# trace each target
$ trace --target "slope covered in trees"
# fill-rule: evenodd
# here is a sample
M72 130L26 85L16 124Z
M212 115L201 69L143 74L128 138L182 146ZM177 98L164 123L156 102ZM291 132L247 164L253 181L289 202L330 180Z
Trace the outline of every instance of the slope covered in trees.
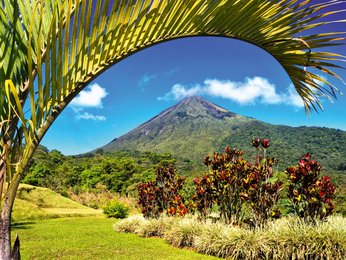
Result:
M127 193L136 190L136 184L143 181L149 180L153 175L158 165L171 164L175 161L171 155L165 154L158 155L148 152L144 153L136 152L117 152L109 154L97 154L91 157L77 157L65 156L56 150L49 151L46 147L40 146L36 153L22 182L32 185L46 187L66 195L68 190L77 194L81 192L96 190L98 185L102 185L109 191L114 192Z

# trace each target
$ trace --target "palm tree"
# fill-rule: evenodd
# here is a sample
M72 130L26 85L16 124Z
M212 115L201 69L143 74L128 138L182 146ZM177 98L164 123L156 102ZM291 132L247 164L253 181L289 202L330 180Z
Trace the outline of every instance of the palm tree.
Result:
M331 0L324 3L313 4L314 1L278 0L128 0L40 0L1 0L0 5L0 161L0 259L9 259L11 254L10 241L10 221L12 208L18 186L30 159L42 138L58 116L75 96L103 71L128 56L145 48L165 41L184 37L199 36L220 36L239 39L254 44L270 53L283 67L303 100L307 111L321 107L320 97L334 98L338 89L315 72L326 73L340 79L331 69L340 68L340 62L344 57L335 53L323 52L319 49L339 44L343 33L330 31L309 35L306 31L330 23L346 21L329 21L345 0Z

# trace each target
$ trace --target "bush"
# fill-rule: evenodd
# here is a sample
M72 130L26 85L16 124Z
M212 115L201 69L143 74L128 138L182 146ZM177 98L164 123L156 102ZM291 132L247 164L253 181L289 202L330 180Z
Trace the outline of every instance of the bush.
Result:
M335 206L333 199L335 196L335 186L330 182L330 177L325 176L320 179L318 178L322 168L320 163L312 160L310 154L307 154L302 157L297 166L287 168L286 172L290 183L288 189L288 197L291 201L294 210L298 216L309 222L315 222L318 218L322 220L324 219L333 213Z
M187 207L184 203L184 198L180 194L180 190L182 189L185 178L178 175L175 168L171 166L165 167L159 167L156 173L156 177L154 181L150 181L146 183L140 183L138 186L138 204L145 218L157 218L166 210L168 215L172 216L177 215L181 216L185 215L188 211Z
M109 218L126 218L129 214L130 208L123 204L115 200L113 200L106 204L106 205L103 209L105 215Z
M225 147L224 153L214 153L211 159L209 156L205 158L205 164L209 169L208 174L203 177L195 179L196 191L194 197L195 205L203 219L210 213L212 207L216 204L219 208L220 214L222 220L228 223L236 222L241 223L245 217L242 205L246 204L251 209L254 220L250 221L257 225L261 225L271 218L276 218L280 216L280 212L277 208L277 204L282 187L282 183L272 179L273 175L273 167L277 161L273 158L267 159L265 155L266 150L269 146L269 139L261 139L255 138L253 144L257 150L257 154L255 159L255 163L251 163L243 158L243 151ZM258 154L258 148L261 143L263 150L263 156Z

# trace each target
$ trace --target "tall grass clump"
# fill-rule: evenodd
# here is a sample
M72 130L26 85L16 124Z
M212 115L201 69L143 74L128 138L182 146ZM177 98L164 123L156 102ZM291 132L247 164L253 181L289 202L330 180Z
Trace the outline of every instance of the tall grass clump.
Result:
M205 253L225 258L230 257L236 259L341 259L346 259L346 220L341 217L332 217L326 222L318 222L314 225L306 223L305 221L296 217L286 217L279 220L274 221L268 224L267 228L248 229L217 224L212 224L204 225L203 232L195 237L195 248L197 252Z
M142 225L145 220L143 216L141 215L133 215L114 224L114 227L115 231L122 233L137 233L137 229Z
M159 237L163 238L166 231L171 229L172 227L173 226L178 224L178 218L170 217L160 217L162 218L154 219L150 219L146 221L142 222L142 224L140 225L136 231L137 234L143 237Z
M200 222L195 218L189 217L190 218L185 217L187 218L182 218L178 221L177 225L172 225L171 228L164 233L164 239L169 243L174 246L179 247L187 247L191 248L194 247L195 243L195 239L203 230L203 224Z
M299 259L303 258L316 259L346 259L346 222L345 218L338 216L332 216L326 221L319 221L314 224L308 223L302 219L295 217L287 217L276 221L268 226L267 230L262 231L264 238L271 249L272 257L280 256L281 258L290 259Z
M158 219L147 219L136 217L132 217L118 222L115 227L118 232L132 232L147 237L153 236L163 238L169 243L177 247L188 247L198 252L224 258L243 259L337 259L343 260L346 259L346 219L339 216L332 216L326 221L319 221L314 224L308 223L296 216L286 217L267 223L266 227L250 228L229 225L218 222L199 221L195 216L190 216L182 218L164 216Z
M224 258L247 259L256 259L253 250L249 250L249 248L254 247L258 247L258 234L253 230L246 229L234 226L222 224L223 223L205 223L203 226L202 232L198 234L195 238L195 244L194 246L197 252L208 254Z

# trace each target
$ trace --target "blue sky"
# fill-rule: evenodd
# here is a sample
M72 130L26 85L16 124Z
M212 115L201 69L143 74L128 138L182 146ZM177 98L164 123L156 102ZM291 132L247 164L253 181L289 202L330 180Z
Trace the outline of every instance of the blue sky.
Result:
M324 111L319 113L313 112L309 117L305 112L293 88L290 80L286 73L277 61L267 53L254 45L237 40L213 37L200 37L183 39L166 42L139 52L118 63L95 79L65 110L56 121L43 139L42 144L50 149L57 149L66 155L70 155L87 152L103 145L131 130L180 100L186 96L197 94L236 113L274 124L281 124L293 126L322 126L346 130L346 97L338 94L338 99L333 102L323 101ZM346 55L346 45L329 49ZM345 93L346 87L341 82L327 77ZM337 71L342 77L346 79L345 71Z

